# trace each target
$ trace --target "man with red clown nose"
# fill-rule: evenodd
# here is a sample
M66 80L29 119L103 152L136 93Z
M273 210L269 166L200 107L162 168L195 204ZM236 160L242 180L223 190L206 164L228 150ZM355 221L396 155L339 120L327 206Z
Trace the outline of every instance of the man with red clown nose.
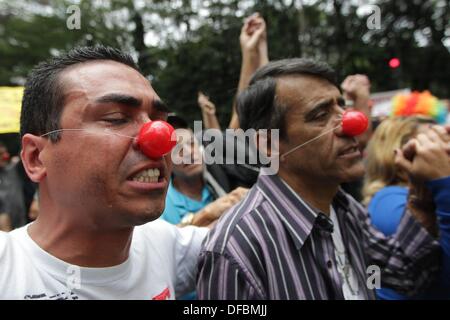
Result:
M22 160L28 176L39 185L40 214L35 222L9 233L0 233L0 299L173 299L193 290L195 286L196 262L202 241L208 229L192 227L178 228L158 219L163 211L170 172L168 155L176 141L172 127L166 123L167 109L145 77L141 75L131 57L113 48L100 46L77 48L64 55L40 64L33 70L26 83L21 113Z
M427 224L435 212L424 212L413 206L409 207L395 235L389 239L372 227L365 209L338 186L359 178L365 173L356 137L367 129L368 120L361 112L345 109L344 100L335 79L334 71L326 64L304 59L289 59L272 62L259 69L252 77L249 87L238 96L237 104L240 126L243 130L256 129L256 141L267 139L257 130L264 129L279 129L279 144L275 151L265 143L258 143L258 148L266 148L265 154L279 158L279 171L274 173L262 168L256 184L242 201L221 218L209 235L200 254L197 290L200 299L342 299L350 300L375 299L374 289L381 285L412 294L427 286L434 278L439 266L439 244L420 223ZM409 158L415 172L427 172L426 167L431 165L417 155ZM414 198L420 203L420 194Z

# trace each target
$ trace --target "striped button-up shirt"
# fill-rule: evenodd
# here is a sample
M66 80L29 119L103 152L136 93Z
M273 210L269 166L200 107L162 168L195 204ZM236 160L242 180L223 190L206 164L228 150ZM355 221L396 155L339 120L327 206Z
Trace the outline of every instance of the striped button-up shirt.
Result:
M244 199L221 218L215 227L206 238L199 260L199 270L197 288L199 299L344 299L343 290L343 280L338 271L331 234L332 221L303 200L277 175L260 175L257 182ZM376 285L377 274L370 273L378 270L382 286L392 288L403 293L412 294L426 286L433 278L439 268L439 245L415 219L406 211L396 234L392 237L386 237L372 226L365 209L350 196L340 190L334 199L332 204L338 220L347 256L358 280L360 294L367 299L375 299L373 287L367 284ZM376 266L368 269L372 265Z

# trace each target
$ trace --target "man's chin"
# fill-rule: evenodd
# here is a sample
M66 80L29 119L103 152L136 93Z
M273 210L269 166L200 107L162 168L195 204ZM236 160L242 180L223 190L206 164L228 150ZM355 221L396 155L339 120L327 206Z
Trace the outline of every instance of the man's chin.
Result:
M127 217L128 223L132 226L138 226L155 220L159 218L162 214L164 210L164 204L159 206L147 207L145 208L133 210L133 212L128 212Z
M156 213L152 213L140 214L136 216L133 217L133 221L132 222L133 226L137 226L145 224L153 221L158 219L161 215L163 213L158 213L160 212Z
M341 179L341 183L349 183L357 181L363 178L365 173L365 171L363 167L361 168L356 168L345 173L343 178Z

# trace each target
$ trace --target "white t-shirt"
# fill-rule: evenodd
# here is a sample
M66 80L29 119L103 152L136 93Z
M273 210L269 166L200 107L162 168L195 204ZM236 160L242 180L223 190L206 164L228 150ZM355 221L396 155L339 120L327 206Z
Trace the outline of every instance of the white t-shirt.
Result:
M88 268L71 265L51 255L38 246L30 237L27 231L28 225L8 233L0 232L0 299L142 299L146 300L155 299L173 299L193 290L195 285L197 258L201 248L201 244L208 230L204 228L190 227L179 228L159 219L141 226L135 227L128 260L119 265L105 268Z

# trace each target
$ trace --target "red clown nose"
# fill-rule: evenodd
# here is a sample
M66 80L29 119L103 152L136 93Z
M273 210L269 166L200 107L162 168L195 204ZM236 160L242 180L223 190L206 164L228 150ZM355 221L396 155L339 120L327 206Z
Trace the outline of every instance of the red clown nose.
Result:
M137 142L141 151L150 158L154 159L158 159L170 152L176 144L176 140L174 132L174 128L169 124L167 122L158 120L159 121L151 121L143 125L138 135ZM172 141L172 136L174 133L174 138Z
M368 119L366 115L359 111L352 110L348 110L344 112L342 119L342 130L345 135L350 136L355 136L359 135L363 133L367 130L368 126Z

